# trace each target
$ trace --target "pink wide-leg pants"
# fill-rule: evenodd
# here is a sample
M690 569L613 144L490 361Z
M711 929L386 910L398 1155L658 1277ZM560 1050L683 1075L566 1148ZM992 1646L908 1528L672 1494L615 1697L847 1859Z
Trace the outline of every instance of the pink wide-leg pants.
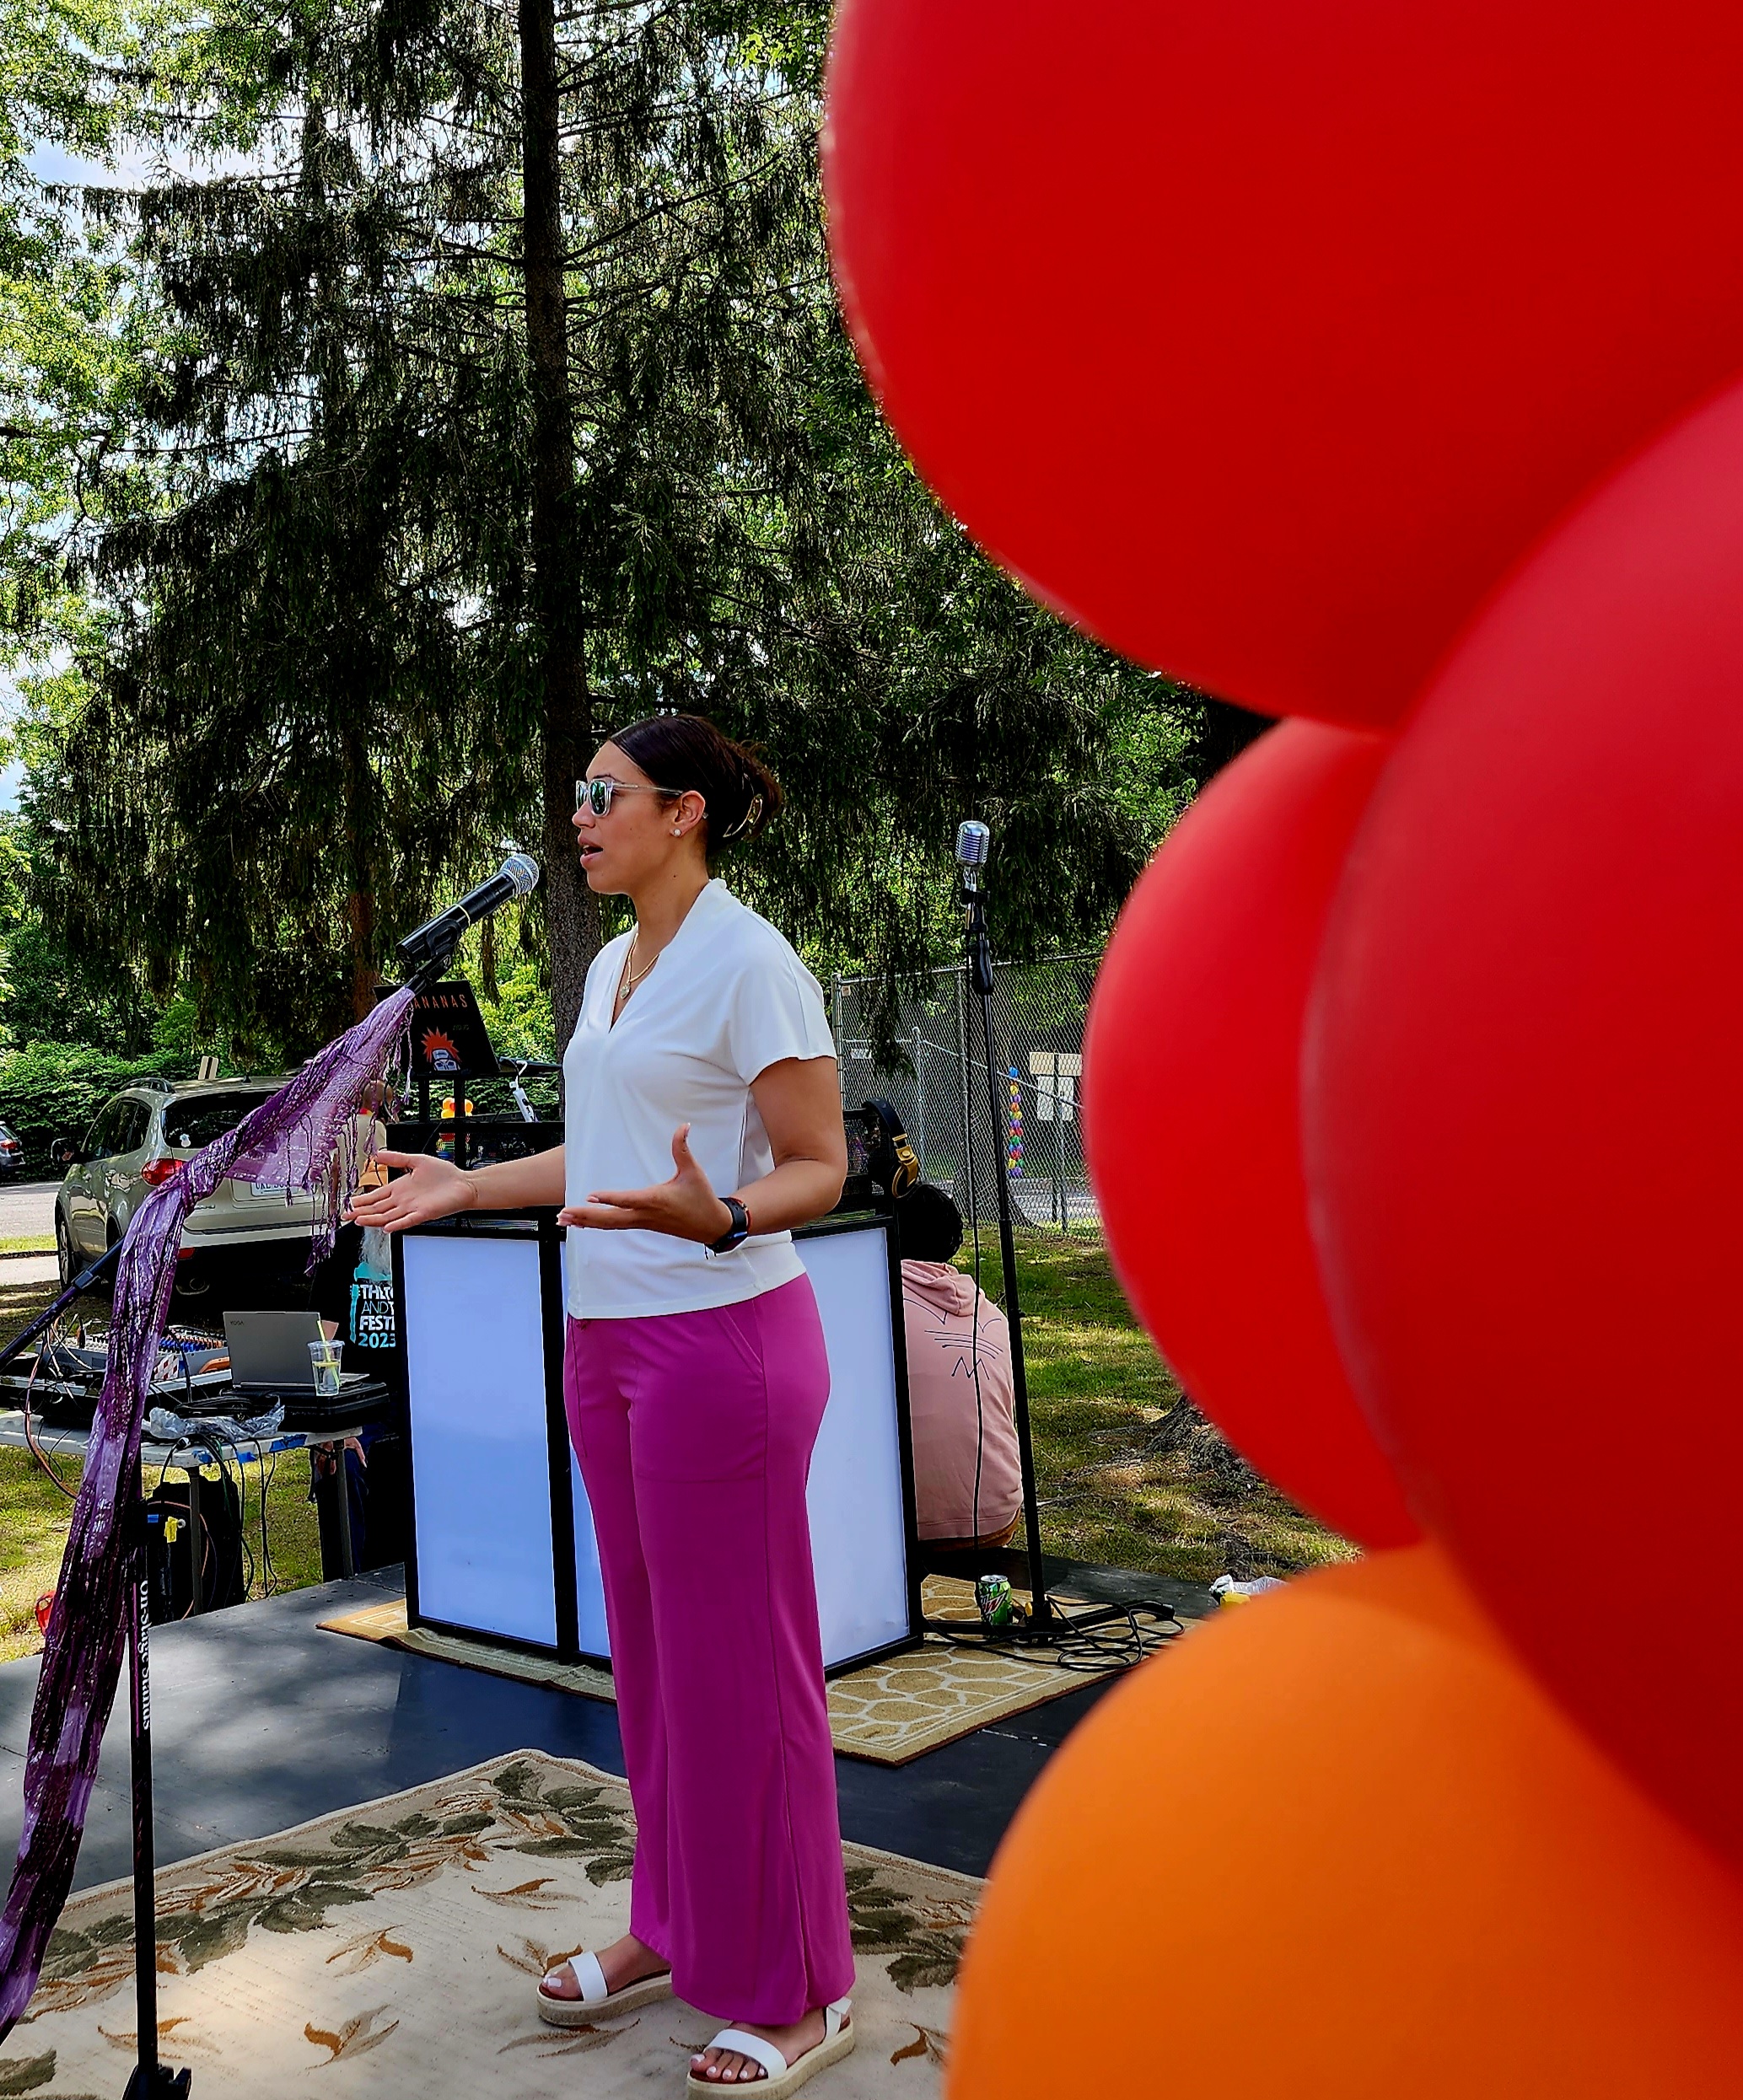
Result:
M810 1281L804 1277L728 1308L638 1319L569 1321L564 1365L568 1417L598 1534L622 1743L637 1824L630 1930L671 1963L675 1994L711 2017L777 2026L849 1992L853 1965L805 1494L810 1455L828 1394L830 1373Z

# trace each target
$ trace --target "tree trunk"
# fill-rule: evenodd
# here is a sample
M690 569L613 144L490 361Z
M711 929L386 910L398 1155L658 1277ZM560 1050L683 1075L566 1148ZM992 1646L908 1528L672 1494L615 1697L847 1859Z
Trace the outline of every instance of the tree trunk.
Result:
M1187 752L1187 765L1200 789L1274 723L1271 718L1207 695L1202 696L1201 724Z
M347 896L347 912L352 954L352 1018L354 1022L365 1018L376 1005L375 990L381 975L374 957L375 931L374 895L367 890L353 890Z
M552 1012L559 1056L575 1026L587 968L599 948L600 910L580 869L573 827L574 781L584 771L594 748L580 611L581 581L571 514L573 475L573 433L568 368L558 142L560 109L553 0L521 0L519 24L523 107L523 261L527 336L533 394L531 530L537 640L543 681L542 883L549 940Z

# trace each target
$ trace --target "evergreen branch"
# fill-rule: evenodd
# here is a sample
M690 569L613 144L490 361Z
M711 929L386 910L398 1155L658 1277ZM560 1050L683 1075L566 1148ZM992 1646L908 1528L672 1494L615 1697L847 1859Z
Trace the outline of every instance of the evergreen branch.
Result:
M609 232L582 247L567 250L562 260L571 268L620 243L649 225L687 210L693 205L718 199L723 193L723 185L695 190L681 197L665 201L648 208L625 223L614 224ZM724 186L724 192L741 188L777 164L783 156L772 153L760 167L745 172Z
M156 446L135 443L116 444L114 450L126 456L140 459L175 459L200 457L236 448L259 448L288 441L314 438L320 434L317 427L290 427L256 432L237 432L204 440L176 442Z

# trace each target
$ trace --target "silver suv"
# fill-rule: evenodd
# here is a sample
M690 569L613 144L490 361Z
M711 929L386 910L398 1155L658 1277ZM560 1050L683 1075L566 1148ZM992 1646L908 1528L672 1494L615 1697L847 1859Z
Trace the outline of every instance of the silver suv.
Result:
M60 1141L53 1156L71 1163L56 1200L55 1235L62 1283L119 1238L148 1190L269 1097L283 1082L271 1078L183 1082L148 1080L130 1085L106 1104L82 1141ZM315 1216L312 1199L229 1179L188 1214L178 1255L175 1292L184 1301L206 1297L233 1270L300 1271Z

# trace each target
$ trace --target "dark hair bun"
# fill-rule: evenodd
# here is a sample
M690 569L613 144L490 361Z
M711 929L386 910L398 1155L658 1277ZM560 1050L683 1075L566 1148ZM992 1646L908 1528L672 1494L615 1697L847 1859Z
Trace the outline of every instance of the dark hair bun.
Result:
M611 734L611 739L654 784L676 792L697 792L706 806L706 846L710 860L728 842L757 837L783 805L783 790L758 753L729 738L707 718L695 714L671 713L647 717Z
M894 1205L901 1259L948 1263L961 1246L965 1228L961 1214L950 1194L935 1185L921 1180L906 1192Z

